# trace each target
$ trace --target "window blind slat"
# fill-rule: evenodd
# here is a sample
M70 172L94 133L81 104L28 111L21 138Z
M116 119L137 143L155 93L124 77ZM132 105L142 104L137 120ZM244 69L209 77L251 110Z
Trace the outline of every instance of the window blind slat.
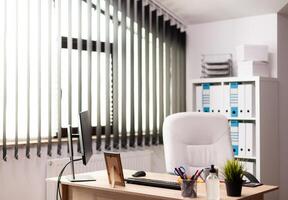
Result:
M164 109L163 111L164 103L163 98L164 94L163 89L163 47L164 31L163 31L165 23L164 22L164 17L163 15L159 16L158 27L159 48L159 78L158 76L159 82L159 122L159 143L163 145L162 130L164 118Z
M166 98L165 96L166 105L165 112L165 116L167 116L171 114L171 88L170 90L171 84L171 45L170 39L171 41L171 31L170 20L167 20L165 23L165 47L166 65L165 84Z
M97 103L96 107L97 113L97 122L96 133L97 137L96 142L96 148L99 152L101 149L101 135L102 133L101 124L101 83L100 79L101 77L100 55L101 51L100 30L100 26L101 28L100 19L101 10L100 7L100 0L97 0L96 8L97 16L97 46L96 44L97 48Z
M121 25L122 35L122 122L121 141L121 147L125 149L127 148L127 136L126 117L126 85L127 87L126 80L126 58L127 54L126 39L126 30L127 22L126 24L127 17L126 19L127 13L127 1L129 0L124 0L121 5L122 5Z
M52 102L51 98L52 90L51 83L52 85L52 78L51 73L52 73L51 69L52 65L51 66L52 58L52 49L51 45L52 31L52 0L48 0L48 41L48 82L48 123L48 141L47 154L50 156L52 156L52 115L51 117L52 109Z
M145 114L146 121L145 134L145 145L148 146L150 145L150 124L149 122L150 118L149 114L150 116L149 107L150 109L149 102L149 61L150 57L149 52L149 41L150 33L149 35L150 30L151 18L150 6L146 4L145 8L144 12L145 12L145 35L145 105L146 109Z
M151 23L152 29L152 72L152 102L153 122L153 126L152 143L153 145L157 144L158 140L157 142L157 89L156 91L157 85L157 78L156 80L157 74L157 47L156 43L157 35L157 18L158 20L157 14L157 10L153 10L155 11L152 11L152 25Z
M181 44L180 42L181 48L181 81L182 86L181 84L182 91L181 96L186 96L186 34L185 32L181 32ZM181 98L181 110L182 112L186 111L186 98Z
M183 50L182 43L182 35L180 31L179 32L179 39L180 37L179 42L179 89L180 87L179 95L181 95L182 97L183 91L183 87L184 87L183 83L182 78L184 74L183 73L183 52L182 48ZM183 111L183 98L179 98L179 112Z
M57 154L60 155L61 155L62 143L62 129L61 124L62 126L62 122L61 115L62 117L61 110L61 92L62 94L61 87L61 0L58 0L57 9L57 21L58 19L57 26L57 44L58 42L57 51L57 123L58 139Z
M87 87L88 113L90 121L90 125L92 126L91 117L92 99L91 84L92 86L92 0L88 0L86 1L87 3L87 39L87 68Z
M178 27L177 32L177 37L178 39L177 44L176 48L177 46L177 71L176 75L177 81L177 87L176 85L177 91L177 112L180 112L181 110L181 100L183 96L181 95L182 93L182 87L181 81L182 75L181 70L182 72L182 60L181 58L182 54L181 50L182 48L181 41L181 37L180 30Z
M78 112L79 114L82 110L82 0L78 0L78 36L77 40L78 58ZM80 142L78 138L77 145L77 151L80 152ZM78 125L78 133L80 128Z
M68 86L68 125L71 125L72 128L72 77L72 55L72 0L68 0L68 21L68 84L67 82Z
M87 63L88 67L87 74L87 82L88 80L87 86L88 84L87 90L88 110L90 120L91 118L91 74L92 56L92 26L91 22L92 20L92 0L87 0L87 37Z
M175 79L174 86L175 87L174 91L174 95L176 95L174 101L175 99L175 111L173 112L178 112L179 110L179 98L180 100L179 93L180 95L179 88L179 69L179 45L178 47L179 38L178 29L176 25L175 34L174 48L175 56L175 77L174 75Z
M173 56L174 54L172 65L173 63L172 82L172 101L173 99L172 107L173 113L177 113L178 105L178 100L177 93L178 95L177 87L178 79L177 81L178 65L178 50L176 45L177 45L178 38L177 37L177 27L176 24L174 29L173 36L174 34L173 41Z
M18 30L18 24L19 18L18 14L19 10L19 4L18 0L16 0L16 4L15 11L16 11L15 16L15 139L14 156L17 161L18 159L18 96L18 75L19 71L18 60L18 39L19 35Z
M27 114L27 128L26 145L26 157L29 158L30 158L30 0L27 0L27 90L26 88L27 96L27 108L26 106Z
M4 9L3 18L4 22L3 33L3 120L2 124L3 128L3 139L2 137L3 143L3 160L6 161L7 161L7 155L6 136L6 123L7 97L7 52L6 54L7 48L7 0L4 0Z
M130 5L128 4L129 11L130 11L128 15L130 18L130 53L131 51L130 58L130 86L131 96L130 94L131 99L130 108L131 112L130 131L129 146L131 147L135 147L135 105L134 100L135 102L134 85L134 69L135 65L134 60L134 22L135 18L134 13L134 0L129 0L127 1L131 4Z
M177 53L176 44L177 38L176 29L176 25L174 25L171 27L172 31L172 52L171 61L172 67L171 74L172 92L172 113L176 113L177 111L177 95L176 97L177 91L176 92L177 87L177 81L176 77L177 69Z
M119 4L121 0L114 0L113 3L113 32L114 30L113 37L114 37L113 42L113 148L118 149L119 149L119 129L118 104L119 101L118 96L118 72L119 74L118 65L118 12Z
M111 140L110 136L111 132L110 123L110 112L111 114L110 105L110 61L110 17L110 13L109 8L110 4L110 0L106 0L105 3L105 13L106 31L105 30L106 37L105 46L106 66L106 118L105 137L105 148L106 150L110 150L111 148Z
M137 8L135 11L135 16L137 16L137 24L138 42L137 40L138 48L138 78L137 76L138 82L138 131L137 144L138 146L142 146L143 140L143 135L142 128L143 130L142 119L142 96L143 98L142 89L142 44L142 26L144 25L143 22L144 8L142 4L142 1L137 1Z
M38 74L37 72L38 78L37 76L38 88L37 100L38 108L38 114L37 118L38 122L37 130L38 132L37 145L37 156L40 157L41 157L41 131L42 133L41 127L42 123L41 119L41 114L42 108L41 110L42 105L41 100L41 78L42 72L41 67L42 69L41 61L42 57L41 59L41 1L43 0L38 0L38 9L37 7L38 15L38 31L37 35L38 43L38 49L37 53L38 61L38 68L37 66Z
M184 75L182 76L185 77L185 79L183 78L183 82L184 88L183 86L184 96L186 96L186 43L187 41L186 36L187 38L186 33L187 32L183 32L183 41L182 45L183 49L183 73ZM187 109L186 98L183 98L183 111L186 111Z

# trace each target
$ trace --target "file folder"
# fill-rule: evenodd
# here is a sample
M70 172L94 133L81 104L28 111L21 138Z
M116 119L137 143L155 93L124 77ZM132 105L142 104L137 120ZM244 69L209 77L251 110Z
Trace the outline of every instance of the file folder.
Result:
M216 96L215 94L216 99L215 112L220 113L222 113L223 107L223 100L222 87L221 85L217 85L215 89Z
M209 83L205 83L203 84L202 85L202 100L203 112L210 112L210 85Z
M230 109L230 85L226 84L228 85L224 85L223 88L222 97L223 95L222 99L223 97L223 107L222 112L226 117L230 117L231 116L230 112L231 114Z
M255 146L255 140L254 127L254 123L246 123L246 156L254 156Z
M221 113L222 107L222 94L221 85L211 85L210 88L210 100L211 112L217 113Z
M255 102L254 104L255 100L255 94L254 89L255 91L255 86L252 84L246 84L245 87L245 117L254 117L255 107Z
M231 117L238 117L238 83L234 82L235 83L230 83L230 105L231 113Z
M210 110L212 113L216 112L217 101L217 97L216 90L216 88L217 90L216 85L211 85L210 88Z
M234 120L230 121L230 131L232 143L233 152L235 156L238 156L239 154L239 122Z
M195 96L196 102L196 111L198 112L202 112L202 87L203 86L200 85L196 86L196 98Z
M245 125L246 127L245 123L241 123L243 122L239 123L239 156L245 156L246 154L246 129Z
M245 95L245 90L246 88L244 84L239 84L238 89L238 104L239 112L238 117L245 117L246 112L245 107L245 100L246 102Z

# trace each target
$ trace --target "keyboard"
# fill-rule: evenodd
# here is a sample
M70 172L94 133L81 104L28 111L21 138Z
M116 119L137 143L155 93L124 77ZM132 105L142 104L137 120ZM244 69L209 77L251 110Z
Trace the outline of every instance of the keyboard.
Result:
M181 185L176 182L172 182L168 181L157 180L142 178L128 178L124 180L129 184L134 184L147 186L163 188L171 189L176 190L181 190L180 186Z

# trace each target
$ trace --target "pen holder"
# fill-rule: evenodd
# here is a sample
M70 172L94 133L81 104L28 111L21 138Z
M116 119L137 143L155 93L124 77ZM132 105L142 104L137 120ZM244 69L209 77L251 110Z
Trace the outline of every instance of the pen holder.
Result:
M187 179L183 179L181 184L181 188L182 196L185 197L196 198L197 196L197 181L195 180Z

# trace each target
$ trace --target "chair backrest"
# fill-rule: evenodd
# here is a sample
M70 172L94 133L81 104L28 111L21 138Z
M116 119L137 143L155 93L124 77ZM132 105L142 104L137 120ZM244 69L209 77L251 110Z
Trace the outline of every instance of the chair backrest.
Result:
M202 113L187 112L183 113L178 113L168 116L165 120L163 126L163 136L165 159L167 172L173 173L174 167L187 166L196 168L209 167L212 163L219 168L222 168L227 160L233 158L232 146L228 121L226 117L220 114L208 113Z

